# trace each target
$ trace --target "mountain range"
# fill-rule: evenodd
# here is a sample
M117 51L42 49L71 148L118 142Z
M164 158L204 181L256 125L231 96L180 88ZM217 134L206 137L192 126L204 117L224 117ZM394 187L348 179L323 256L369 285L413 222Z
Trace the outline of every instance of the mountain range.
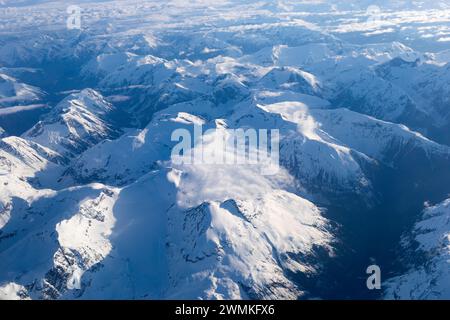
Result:
M337 2L327 22L319 13L333 1L311 4L263 1L217 3L206 1L196 3L140 1L78 1L83 10L81 31L66 29L66 3L48 1L2 2L0 11L0 136L0 299L449 299L450 131L450 56L439 41L422 36L423 24L398 17L415 10L425 16L450 15L449 1L441 1L440 10L407 1L402 6L381 0L376 3L387 18L375 27L384 32L387 24L405 25L392 39L355 28L346 32L331 28L341 20L343 26L355 23L353 18L368 14L363 3ZM176 164L170 155L177 142L172 140L172 132L180 128L192 133L200 125L206 129L234 129L279 130L280 170L274 175L263 175L257 166ZM366 268L374 264L381 266L382 290L368 290ZM203 146L192 146L213 152L219 143L211 136ZM438 16L429 29L446 27Z

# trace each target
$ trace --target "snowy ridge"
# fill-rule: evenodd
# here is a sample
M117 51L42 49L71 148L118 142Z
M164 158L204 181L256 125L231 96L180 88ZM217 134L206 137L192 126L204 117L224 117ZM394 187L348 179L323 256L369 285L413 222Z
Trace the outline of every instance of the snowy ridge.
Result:
M120 132L111 125L109 116L114 111L114 107L110 104L98 93L91 89L85 89L79 93L73 94L68 97L61 102L41 121L23 135L24 138L29 139L53 150L67 157L72 157L101 141L107 138L116 136Z
M393 149L397 152L410 150L415 148L424 150L426 154L434 154L434 156L450 157L450 148L439 144L426 138L419 133L412 131L404 125L394 124L380 120L345 109L335 109L333 110L312 110L311 114L320 125L322 129L335 138L338 139L350 147L363 153L370 157L387 164L393 164L397 159L391 155ZM351 128L351 132L347 131L342 128Z
M0 72L0 108L11 107L18 105L29 104L35 103L42 100L44 93L40 89L20 82L16 79Z
M72 172L79 181L92 181L96 179L116 185L121 185L141 176L151 169L158 167L158 161L169 160L171 148L176 144L170 141L170 133L177 128L184 128L192 131L194 124L203 125L207 128L216 127L214 118L227 113L229 118L226 122L229 128L249 127L259 129L279 128L282 134L281 147L281 161L305 188L317 189L320 184L323 188L349 190L367 190L371 186L361 166L361 162L372 163L373 159L389 165L395 165L396 159L392 157L392 153L405 153L413 149L422 150L432 158L449 158L449 147L439 145L410 130L404 126L381 121L344 109L331 110L309 109L307 104L296 102L283 102L257 106L245 99L236 106L222 110L215 107L211 101L200 99L190 103L177 104L158 113L144 130L131 130L117 140L103 142L83 154L75 163ZM319 100L308 99L302 96L306 103L323 103ZM358 136L353 135L356 129L360 130Z
M450 198L438 205L425 209L423 215L422 220L417 223L409 236L409 240L418 244L416 253L426 258L421 264L412 262L413 266L405 274L392 278L386 282L385 297L388 299L414 299L445 300L450 298L450 289L448 285L450 281Z
M406 61L400 58L397 58L382 65L377 68L377 73L384 78L390 81L405 90L417 103L421 109L432 117L438 126L448 125L450 122L450 114L448 109L450 89L449 80L450 82L449 74L450 66L440 66L430 63L422 63L419 59L412 61Z
M70 286L69 276L77 276L77 272L86 264L98 262L102 255L108 254L108 246L100 240L95 240L94 235L107 234L108 228L102 226L112 224L107 218L108 199L115 193L98 185L74 189L64 190L57 193L46 194L39 198L35 198L29 208L23 212L23 216L14 216L1 231L5 236L0 243L0 253L2 257L2 271L12 267L11 261L23 266L32 264L33 266L29 273L17 272L15 278L27 286L27 295L36 298L56 298ZM70 224L72 215L77 226L80 222L80 231L83 226L87 229L82 231L87 234L91 240L88 246L81 248L76 253L77 245L84 240L78 236L73 238L70 230L66 231ZM26 228L19 228L21 220L29 221ZM30 246L34 248L32 252L29 251ZM81 264L78 270L76 263ZM84 216L90 221L84 220ZM93 230L89 235L89 230ZM9 270L14 273L14 269Z
M287 67L282 67L280 68L274 68L270 71L260 80L260 84L266 88L287 89L295 92L312 95L320 95L320 84L318 80L313 75L295 68Z
M284 269L291 272L312 273L316 272L315 266L298 261L297 257L301 256L314 255L311 244L316 243L317 247L328 244L326 234L322 229L324 223L319 216L319 212L311 203L283 191L277 191L263 197L262 202L229 200L224 202L205 203L186 212L184 221L171 221L174 229L182 230L182 238L170 246L172 260L178 260L185 263L174 263L173 277L174 287L171 291L171 297L179 298L186 296L194 298L235 299L257 298L262 299L295 299L302 296L306 293L285 276ZM209 286L200 297L192 288L192 283L199 281ZM288 234L283 225L287 220L292 229ZM305 220L314 223L309 228ZM180 276L188 277L183 281L178 280ZM290 238L294 233L299 238ZM293 215L298 209L301 214ZM178 268L187 263L188 267ZM248 241L240 241L243 237Z
M36 143L22 139L22 138L11 136L12 137L7 137L0 140L0 151L5 164L10 166L2 168L19 176L26 176L30 174L33 174L37 171L45 169L48 164L64 164L64 160L62 156L51 150ZM26 166L32 171L20 170L23 168L24 170ZM24 175L20 175L22 171Z
M0 232L3 227L10 219L12 214L17 211L20 212L23 208L24 202L30 203L34 198L49 192L49 190L35 190L43 185L55 185L56 181L64 169L61 165L65 163L63 157L56 153L44 147L37 144L18 137L8 137L0 140L0 182L2 186L2 191L0 197Z
M296 257L314 255L314 248L328 247L330 235L325 229L325 221L320 216L320 210L311 203L285 191L272 189L262 180L254 180L256 193L260 195L262 201L255 202L244 195L235 196L237 200L222 201L228 196L217 189L206 198L193 194L192 203L186 207L187 201L179 201L181 195L190 197L191 184L214 184L209 175L198 175L195 170L187 174L176 170L165 170L149 174L120 191L97 185L61 191L51 196L35 200L27 219L35 216L39 219L28 230L22 230L0 244L2 270L10 269L12 260L17 267L17 257L24 253L21 264L33 266L30 271L13 277L28 289L25 296L35 298L91 298L100 295L111 298L220 298L224 299L256 297L265 298L296 298L306 294L286 276L283 270L314 274L316 266L305 260L301 263ZM16 284L7 284L0 290L3 294L12 288L23 288ZM7 234L15 229L15 222L10 222L2 231ZM66 284L79 283L81 289L68 291ZM27 254L30 245L43 249L34 250L32 255ZM283 227L287 218L290 222L290 230ZM267 221L278 222L269 227ZM208 202L194 206L203 199ZM52 231L56 224L57 237ZM51 262L45 257L53 257ZM246 175L255 179L254 175Z
M175 65L163 59L149 55L142 57L134 57L128 58L126 62L116 68L108 68L109 74L101 81L100 85L104 87L120 87L134 85L142 85L153 86L163 82L172 76L175 71Z

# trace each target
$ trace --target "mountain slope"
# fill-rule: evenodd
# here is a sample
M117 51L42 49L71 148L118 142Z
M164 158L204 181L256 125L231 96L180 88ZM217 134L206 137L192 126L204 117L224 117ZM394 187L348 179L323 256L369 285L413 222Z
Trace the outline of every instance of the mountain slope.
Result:
M18 214L36 197L50 192L50 190L37 190L36 188L40 189L44 186L55 186L57 180L62 173L64 169L63 165L65 164L63 157L49 149L32 142L16 137L7 137L0 140L0 183L2 186L2 191L0 195L0 234L4 232L1 229L11 218Z
M409 261L411 265L410 269L406 273L388 280L385 284L385 298L390 299L426 299L432 300L449 299L450 295L450 289L448 285L450 282L450 270L449 266L450 250L450 200L446 200L438 205L425 209L421 221L417 222L412 231L408 237L409 245L413 246L412 257L406 257Z
M109 138L114 138L120 134L120 130L116 129L112 124L112 115L115 111L113 106L109 103L96 91L90 89L86 89L80 92L70 95L58 104L49 114L45 115L44 119L23 135L23 137L47 147L67 157L72 157L103 140Z
M16 79L0 72L0 108L17 106L18 105L25 105L35 103L42 100L44 93L40 89L20 82Z
M450 102L448 98L450 92L449 79L449 71L450 66L440 66L430 63L423 63L419 60L412 62L407 62L400 58L397 58L382 65L377 68L377 73L384 78L404 89L416 101L420 108L429 114L435 122L435 125L440 126L447 124L450 118L450 113L448 109Z
M320 217L320 210L311 203L285 191L273 189L261 178L246 174L257 186L252 197L234 192L234 200L227 200L230 190L238 191L239 185L231 184L213 193L196 193L190 201L177 202L180 195L191 197L188 192L193 184L215 184L207 175L199 175L196 171L182 172L174 169L150 173L131 185L121 190L95 185L64 190L52 195L36 199L24 217L28 222L27 227L13 232L18 226L19 219L9 222L2 231L11 236L0 243L1 269L9 272L2 273L2 283L9 283L0 289L3 294L12 288L27 288L25 297L50 299L59 298L93 298L98 296L127 299L138 298L247 298L296 298L306 294L300 284L285 275L287 271L313 276L318 266L315 249L328 248L330 235L325 229L325 220ZM26 265L31 267L27 273L15 271ZM262 202L252 200L255 195L262 197ZM273 227L267 226L269 220Z

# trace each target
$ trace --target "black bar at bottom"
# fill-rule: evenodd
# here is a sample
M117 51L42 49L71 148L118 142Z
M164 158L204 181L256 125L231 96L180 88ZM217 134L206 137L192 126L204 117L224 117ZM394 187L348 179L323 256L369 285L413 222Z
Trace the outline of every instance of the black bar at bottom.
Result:
M392 315L390 309L398 308L402 311L414 312L417 317L422 311L424 315L430 315L430 311L438 312L437 308L448 309L450 305L449 301L328 301L313 300L309 301L16 301L0 301L0 310L6 314L9 307L16 317L23 312L39 312L43 315L54 316L61 320L67 317L78 317L85 319L97 316L105 318L105 314L111 314L116 318L135 319L176 319L180 320L213 319L277 319L285 320L294 319L310 319L322 315L342 316L357 315L359 319L371 318L378 316L384 318L388 315Z

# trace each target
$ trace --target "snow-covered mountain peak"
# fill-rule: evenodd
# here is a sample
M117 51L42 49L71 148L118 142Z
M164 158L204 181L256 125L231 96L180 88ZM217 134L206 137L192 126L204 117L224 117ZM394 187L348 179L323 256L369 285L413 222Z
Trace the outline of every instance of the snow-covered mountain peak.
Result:
M106 53L98 55L97 57L93 59L84 66L81 72L82 76L93 77L100 77L104 76L113 71L137 58L135 54L128 52L123 53L119 52L120 53Z
M116 69L111 69L103 80L99 83L103 87L117 87L133 85L143 85L152 86L162 83L172 76L176 71L176 66L174 63L158 57L150 55L140 57L140 56L130 58Z
M21 164L23 163L31 167L36 170L43 169L39 166L35 167L36 162L44 163L48 162L52 162L56 164L64 164L64 158L60 155L54 151L31 141L26 140L19 137L11 136L0 140L0 148L1 152L7 153L10 155L19 159Z
M76 93L72 93L60 102L54 109L55 113L67 113L79 111L81 112L82 109L97 114L105 114L113 109L112 105L108 103L100 93L92 89L88 88Z
M115 110L115 108L103 98L101 94L91 89L85 89L78 93L72 94L62 101L48 114L38 123L31 129L23 135L24 138L29 139L49 148L65 156L71 157L81 152L103 140L112 137L117 136L120 131L113 127L112 122L112 115Z
M356 52L379 63L385 63L394 60L401 60L407 62L413 63L419 60L424 58L424 55L417 51L409 47L398 41L395 41L391 43L378 43L360 47Z
M245 98L250 94L249 89L236 75L232 74L224 74L217 77L214 82L214 91L213 93L214 101L217 105L228 104L235 104Z
M290 67L275 67L267 73L260 81L259 83L266 88L272 88L287 89L296 92L312 95L320 95L320 81L313 75L309 73L296 68Z

